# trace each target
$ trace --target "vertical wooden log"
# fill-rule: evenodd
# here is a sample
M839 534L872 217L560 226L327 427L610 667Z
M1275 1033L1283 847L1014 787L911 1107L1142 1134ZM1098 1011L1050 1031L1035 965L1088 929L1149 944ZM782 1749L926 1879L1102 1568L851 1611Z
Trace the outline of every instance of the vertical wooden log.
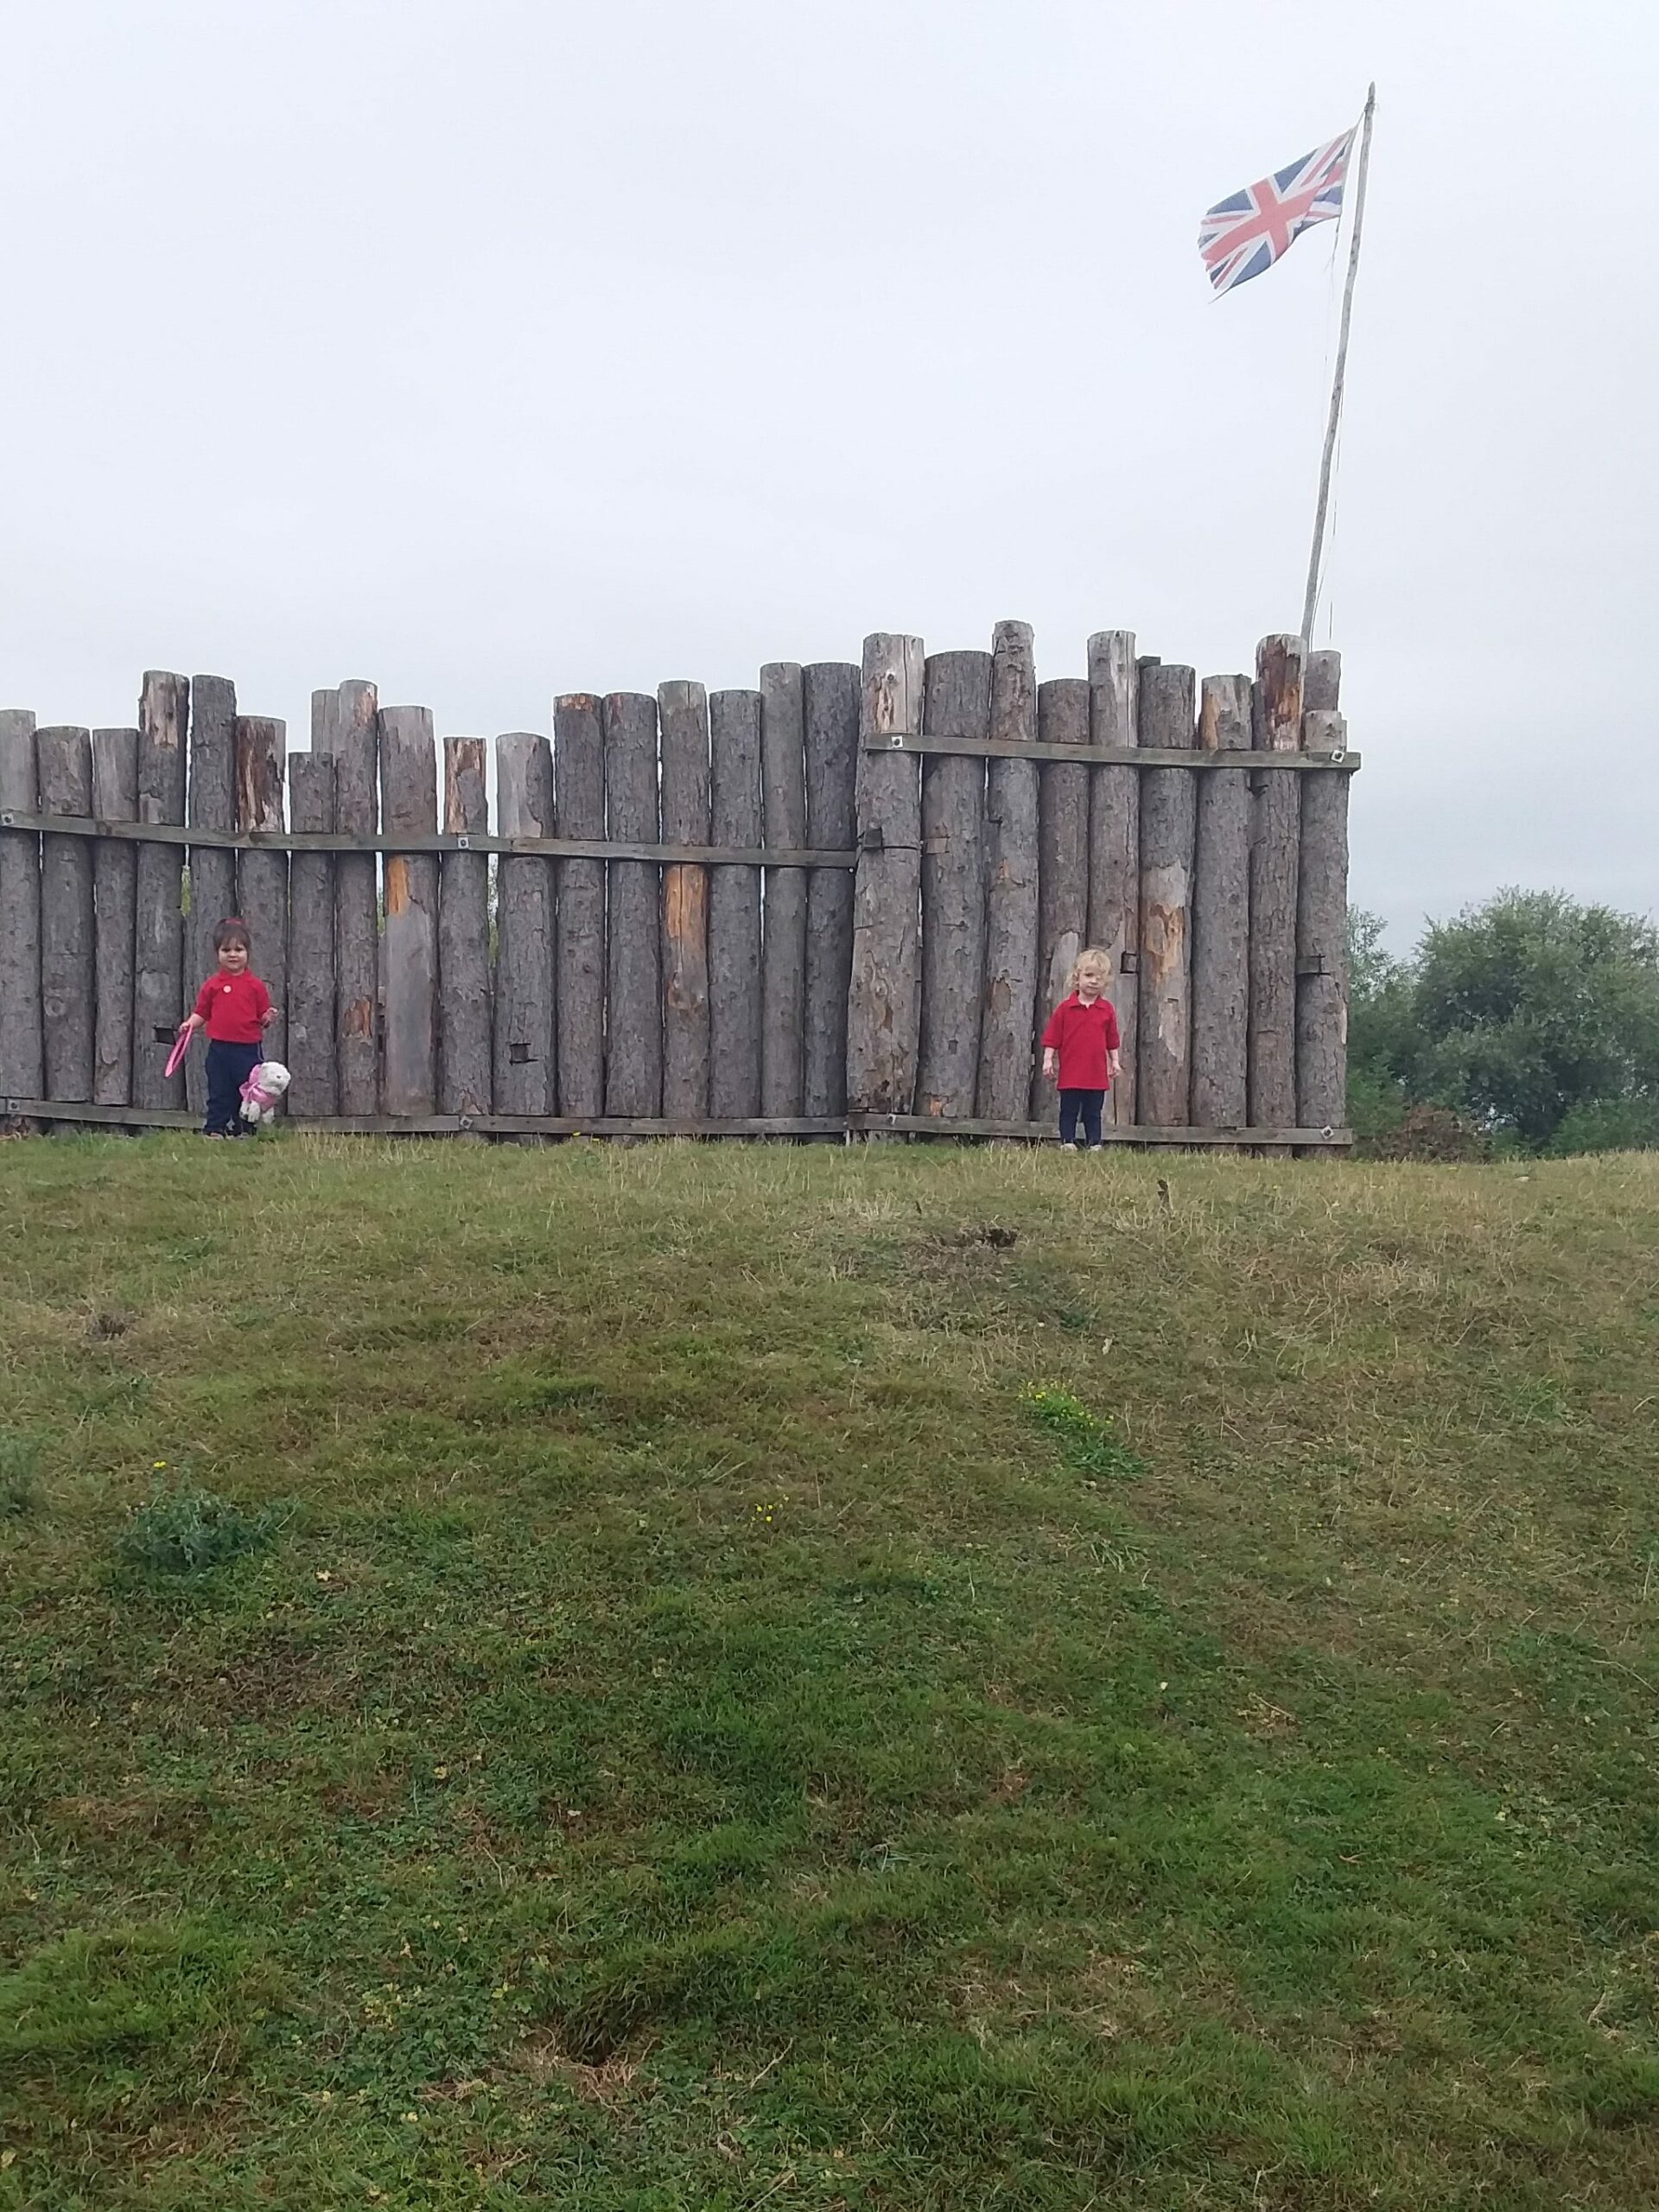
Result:
M0 828L0 1097L42 1097L45 1094L41 980L41 839L37 832ZM0 813L32 816L40 812L35 715L26 709L0 709Z
M502 855L498 873L498 944L493 1090L498 1111L512 1114L553 1115L557 1096L555 1006L555 863L544 855ZM546 738L530 733L509 733L497 738L498 819L503 837L548 837L555 834L554 760Z
M1191 1027L1192 886L1196 843L1197 797L1194 771L1161 766L1141 771L1137 1116L1143 1126L1185 1126L1189 1110ZM1196 741L1195 672L1189 667L1161 664L1141 671L1138 741L1144 746L1191 751Z
M379 1109L379 861L373 850L339 854L335 865L336 1030L339 1111L346 1116L372 1116ZM355 679L339 687L334 713L324 718L332 728L337 829L342 835L373 838L379 829L379 729L376 687Z
M90 1102L93 1085L95 1025L93 867L92 842L82 836L47 834L42 840L41 980L46 1095L50 1100ZM89 732L80 728L48 728L37 732L36 745L41 814L87 817L92 812L92 754Z
M190 826L227 834L237 829L235 751L236 696L233 683L219 676L198 675L191 680L188 817ZM230 847L191 846L188 850L189 910L186 920L182 1002L188 1011L202 983L218 965L213 936L219 923L236 912L236 854ZM188 1102L193 1113L206 1113L206 1052L200 1044L187 1057L184 1071Z
M710 1112L715 1120L749 1118L760 1113L761 878L760 868L715 866L709 887L709 940L710 1036ZM761 696L757 690L716 691L709 700L711 734L711 836L716 844L758 849L762 839Z
M838 1116L846 1111L848 994L852 957L854 875L848 868L817 868L808 876L803 1109L810 1116ZM808 845L817 849L851 850L855 842L855 803L861 682L859 667L849 663L808 664L803 674Z
M985 976L976 1086L976 1111L982 1119L1024 1120L1030 1112L1039 967L1039 767L1036 762L998 758L988 764L986 804L986 938ZM1037 732L1037 694L1033 631L1027 623L1008 620L996 624L993 639L989 723L992 740L1007 743L1033 743Z
M612 1116L655 1119L661 1113L663 1057L659 899L660 869L656 862L621 861L609 864L606 1111ZM618 841L660 842L659 826L656 701L645 694L607 694L601 707L607 833Z
M385 1033L381 1111L393 1116L430 1114L436 1103L436 916L438 863L435 853L389 852L385 863L385 921L381 944ZM383 821L385 836L435 834L436 827L436 766L431 712L423 707L382 708L378 715Z
M1297 926L1296 1044L1297 1123L1303 1128L1335 1129L1345 1123L1349 994L1346 953L1349 775L1339 770L1328 770L1302 775ZM1323 709L1303 713L1302 741L1310 752L1346 751L1345 723L1340 712ZM1334 693L1335 682L1320 686Z
M133 1046L133 971L136 931L137 845L128 841L100 838L94 846L93 873L96 934L93 1102L118 1106L130 1103ZM138 731L128 728L95 730L92 736L92 810L100 822L137 821Z
M47 1095L47 1068L40 1023L40 836L31 830L0 830L0 1097L35 1100ZM40 813L40 772L35 766L35 719L27 707L0 708L0 814Z
M1090 778L1102 770L1046 760L1041 769L1039 800L1039 989L1033 1027L1037 1043L1053 1009L1067 994L1071 969L1086 943L1090 867ZM1090 684L1084 679L1062 678L1042 683L1038 689L1038 734L1044 745L1087 745L1090 734ZM1054 1084L1042 1075L1040 1050L1034 1051L1029 1109L1033 1121L1052 1118L1057 1096Z
M918 758L900 751L864 751L864 745L919 734L924 701L925 652L919 637L874 632L864 640L856 797L856 841L860 855L855 885L853 946L849 1004L847 1062L848 1109L855 1114L909 1114L915 1098L918 1058L921 969L919 936L921 817Z
M605 1109L606 862L596 859L567 859L557 863L556 992L558 1111L566 1116L597 1116ZM591 694L569 694L555 702L555 760L556 811L561 834L572 838L602 839L607 832L601 704Z
M710 1067L709 957L707 867L680 863L665 866L663 878L664 1115L670 1119L703 1122L709 1115ZM660 685L658 696L660 725L662 836L664 843L706 846L709 840L711 803L709 709L703 685L682 680Z
M334 912L335 904L334 858L328 852L294 852L289 863L289 925L287 1000L288 1063L292 1076L286 1104L296 1119L331 1118L338 1111L338 1075L335 1013ZM290 755L288 763L289 819L296 834L329 834L336 830L335 762L331 751L316 749Z
M184 1103L183 1077L166 1077L164 1071L185 1007L183 988L182 850L175 844L141 844L137 866L136 887L133 1103L145 1108L177 1108ZM184 677L151 671L144 675L139 705L139 821L182 825L185 809L189 687Z
M281 850L247 850L237 855L237 910L247 925L251 940L251 969L265 982L276 1014L265 1031L262 1050L265 1057L288 1064L288 854ZM235 723L238 828L243 833L281 834L284 828L286 727L280 719L238 715Z
M1250 678L1242 675L1205 677L1202 685L1198 744L1208 754L1237 754L1241 766L1205 771L1199 779L1193 906L1190 1115L1193 1126L1241 1128L1248 1119L1247 1023L1249 1001L1250 798L1246 762L1250 744Z
M488 854L455 849L441 855L438 897L439 1111L467 1116L492 1109L492 1026ZM444 831L459 837L487 836L486 743L481 738L452 737L444 741ZM550 1086L553 1067L552 1040L549 1034L544 1056ZM550 995L551 972L550 914L547 972ZM546 774L550 793L551 782L550 758Z
M1295 1112L1295 968L1300 795L1298 777L1290 772L1260 773L1255 798L1250 878L1250 998L1249 1019L1249 1118L1254 1128L1292 1126ZM1252 697L1252 745L1257 751L1295 751L1300 741L1305 645L1299 637L1274 634L1259 644Z
M1306 657L1303 693L1304 732L1302 741L1305 748L1316 749L1306 731L1306 717L1312 713L1337 713L1340 702L1341 655L1335 648L1311 650Z
M804 1102L807 876L798 867L768 868L765 885L761 1049L763 1113L769 1116L798 1116ZM804 696L803 669L796 663L774 663L761 668L764 836L767 847L798 849L805 844Z
M969 1119L974 1115L985 957L985 763L982 758L938 756L924 760L922 779L922 994L917 1111L943 1119ZM982 651L953 651L929 656L925 665L924 728L929 735L986 740L989 734L992 656Z
M1090 773L1088 942L1109 954L1114 981L1111 995L1120 1029L1122 1067L1108 1107L1116 1127L1133 1127L1137 1120L1138 943L1140 770L1134 767L1108 765L1095 767ZM1097 632L1088 640L1090 744L1131 747L1138 743L1140 669L1133 632Z

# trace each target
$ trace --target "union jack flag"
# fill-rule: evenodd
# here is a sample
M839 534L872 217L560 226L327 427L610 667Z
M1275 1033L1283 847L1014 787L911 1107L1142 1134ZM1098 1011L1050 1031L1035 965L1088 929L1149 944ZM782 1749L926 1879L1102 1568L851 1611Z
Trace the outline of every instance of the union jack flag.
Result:
M1354 134L1351 129L1325 147L1215 204L1204 215L1197 241L1216 294L1219 296L1269 269L1305 228L1340 216L1344 178Z

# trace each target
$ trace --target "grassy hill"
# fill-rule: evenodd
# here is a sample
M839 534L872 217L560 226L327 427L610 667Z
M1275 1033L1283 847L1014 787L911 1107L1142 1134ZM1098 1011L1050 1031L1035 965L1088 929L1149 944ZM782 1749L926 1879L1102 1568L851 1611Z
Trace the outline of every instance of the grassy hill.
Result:
M1637 2208L1659 2199L1659 1160L1439 1170L892 1148L383 1147L307 1140L213 1149L163 1138L0 1146L0 2205L13 2212L243 2212L243 2208Z

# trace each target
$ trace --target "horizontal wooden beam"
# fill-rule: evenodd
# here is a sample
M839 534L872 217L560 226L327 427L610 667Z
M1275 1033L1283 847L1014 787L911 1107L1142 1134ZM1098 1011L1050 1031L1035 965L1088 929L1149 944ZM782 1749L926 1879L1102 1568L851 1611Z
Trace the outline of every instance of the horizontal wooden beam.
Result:
M602 1116L434 1114L405 1117L382 1116L289 1119L288 1128L311 1134L447 1135L469 1134L668 1137L838 1136L892 1133L937 1137L999 1137L1039 1144L1057 1142L1052 1123L873 1115L697 1120ZM1104 1128L1102 1141L1116 1147L1344 1149L1353 1144L1352 1132L1334 1129L1176 1128L1130 1127ZM0 1120L54 1120L112 1127L194 1128L200 1117L181 1110L0 1097Z
M907 735L900 738L865 741L862 749L870 753L911 753L920 754L1052 761L1078 765L1116 765L1141 767L1176 767L1201 771L1224 770L1306 772L1325 770L1353 774L1362 765L1357 752L1323 753L1303 751L1271 752L1235 748L1211 752L1166 747L1077 745L949 737Z
M1130 1125L1102 1128L1103 1144L1133 1147L1284 1147L1346 1149L1354 1141L1348 1130ZM852 1133L876 1134L888 1131L946 1137L999 1137L1039 1144L1058 1144L1053 1122L1006 1122L912 1116L850 1116L846 1125Z
M226 832L170 823L114 821L0 811L0 829L204 849L351 854L377 852L401 854L461 852L687 864L854 870L859 862L856 851L841 849L707 847L610 840L448 834L357 836L346 833Z

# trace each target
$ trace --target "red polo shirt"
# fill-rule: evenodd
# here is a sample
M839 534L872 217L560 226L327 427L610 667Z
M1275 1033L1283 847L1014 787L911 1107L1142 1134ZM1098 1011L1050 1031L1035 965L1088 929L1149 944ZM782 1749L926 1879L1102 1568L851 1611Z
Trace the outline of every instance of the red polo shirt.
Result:
M205 1024L209 1039L245 1045L259 1043L263 1034L262 1021L271 1003L267 988L262 981L247 970L236 976L221 970L210 976L199 995L194 1012Z
M1074 992L1058 1006L1043 1034L1042 1048L1058 1050L1059 1089L1103 1090L1109 1087L1109 1053L1119 1048L1120 1036L1115 1011L1109 999L1103 995L1086 1007Z

